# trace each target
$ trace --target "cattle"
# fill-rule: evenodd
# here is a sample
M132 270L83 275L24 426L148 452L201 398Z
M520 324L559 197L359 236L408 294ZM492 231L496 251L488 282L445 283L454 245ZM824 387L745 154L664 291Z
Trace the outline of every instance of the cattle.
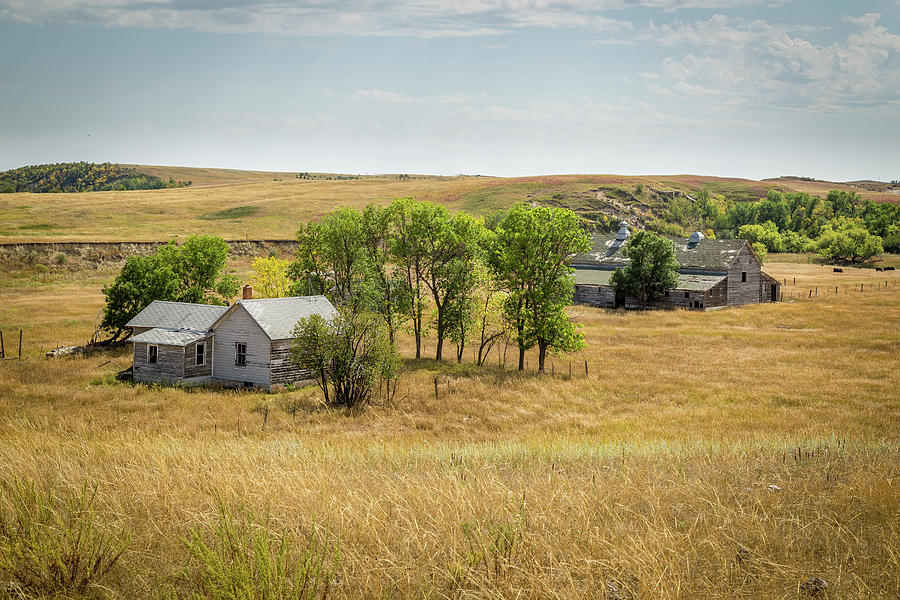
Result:
M881 267L875 267L876 272L882 272L885 270Z
M843 273L843 269L835 267L833 270L833 272L838 273Z
M884 271L895 271L895 267L894 266L890 266L888 267L884 267Z

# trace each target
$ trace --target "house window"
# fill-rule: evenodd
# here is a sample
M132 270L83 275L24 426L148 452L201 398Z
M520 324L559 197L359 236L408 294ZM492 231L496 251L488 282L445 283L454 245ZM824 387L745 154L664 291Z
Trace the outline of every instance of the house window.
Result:
M205 344L199 342L196 346L196 365L200 366L205 364Z
M742 272L742 276L741 280L742 282L746 282L747 280L747 272Z
M699 308L701 307L700 302L701 301L695 300L694 303L694 308Z
M158 346L154 345L148 345L148 364L158 364Z
M688 299L690 296L689 297L689 292L684 292L684 298Z
M667 289L665 292L665 297L669 297L669 292Z
M246 366L246 344L241 342L235 342L235 365L240 366Z

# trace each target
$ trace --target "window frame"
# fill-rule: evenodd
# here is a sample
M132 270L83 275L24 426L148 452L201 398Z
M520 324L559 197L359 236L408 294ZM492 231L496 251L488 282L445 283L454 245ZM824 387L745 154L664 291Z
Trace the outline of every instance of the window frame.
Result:
M158 364L159 352L158 345L153 344L148 344L147 349L147 365L154 365Z
M205 366L205 342L198 342L195 347L195 366Z
M742 271L741 278L741 282L743 283L747 282L747 273L746 271Z
M235 366L247 366L246 358L247 360L247 346L246 342L235 341ZM243 347L243 351L241 351L241 347Z

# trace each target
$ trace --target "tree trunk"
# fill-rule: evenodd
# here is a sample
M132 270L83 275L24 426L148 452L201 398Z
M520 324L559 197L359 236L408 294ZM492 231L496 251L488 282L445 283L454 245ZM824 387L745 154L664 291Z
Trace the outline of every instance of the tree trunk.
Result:
M519 352L518 371L524 371L525 352L525 348L519 343Z
M442 350L444 338L444 334L443 311L442 307L438 306L437 322L436 332L437 336L437 342L435 358L436 361L442 361Z
M539 366L538 371L542 373L545 371L545 363L547 347L547 343L540 340L538 341L539 351Z

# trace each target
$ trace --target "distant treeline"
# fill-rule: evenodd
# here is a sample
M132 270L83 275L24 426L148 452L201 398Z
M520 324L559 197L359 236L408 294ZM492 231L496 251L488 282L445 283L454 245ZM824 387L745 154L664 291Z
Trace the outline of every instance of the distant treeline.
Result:
M0 193L26 192L45 193L141 190L186 187L191 185L191 181L176 181L172 178L166 181L156 176L138 172L134 169L110 163L99 164L83 162L26 166L0 173Z

